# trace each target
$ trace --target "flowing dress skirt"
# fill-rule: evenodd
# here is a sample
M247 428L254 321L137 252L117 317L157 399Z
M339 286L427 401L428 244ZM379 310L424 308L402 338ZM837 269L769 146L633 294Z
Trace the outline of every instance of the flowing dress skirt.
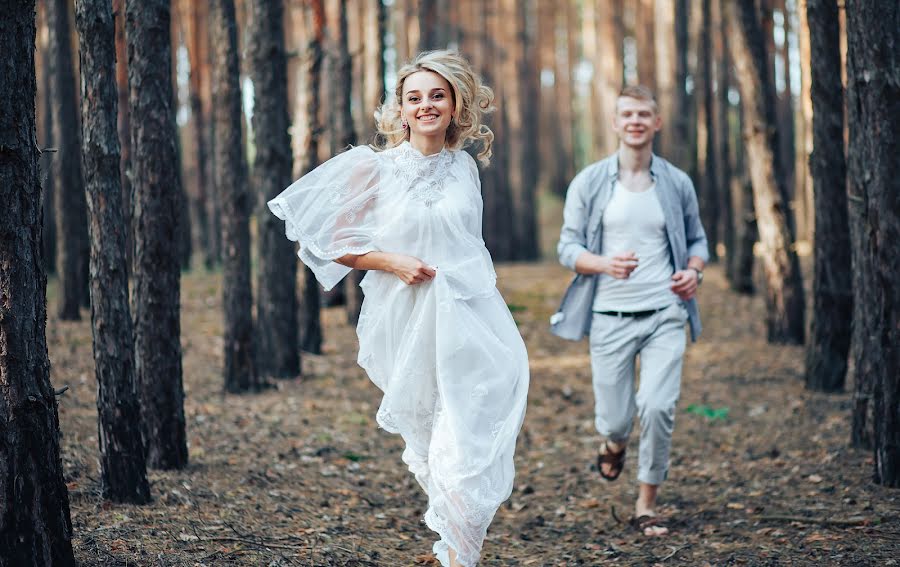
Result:
M365 298L357 331L360 344L359 363L384 394L376 419L386 431L400 434L407 445L402 457L429 498L424 522L442 538L434 546L434 552L443 565L449 565L448 546L456 551L460 565L469 566L477 564L486 531L499 505L511 495L514 476L513 458L516 441L524 416L529 378L527 352L509 309L495 287L475 294L460 293L461 286L453 286L454 278L466 275L438 270L434 281L410 286L385 272L370 272L362 282Z

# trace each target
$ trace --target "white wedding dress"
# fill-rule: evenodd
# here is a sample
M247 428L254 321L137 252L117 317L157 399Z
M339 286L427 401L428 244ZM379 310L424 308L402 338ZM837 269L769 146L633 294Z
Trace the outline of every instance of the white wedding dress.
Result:
M433 549L443 566L449 565L448 546L456 550L461 566L477 564L486 531L499 505L511 495L514 473L513 454L524 415L529 377L527 351L507 306L495 286L496 276L482 237L482 202L478 172L474 159L465 152L446 150L427 157L406 143L379 153L366 146L356 147L322 164L268 203L272 212L286 222L287 237L300 243L299 255L326 289L333 288L351 269L332 261L344 255L380 251L413 255L437 270L433 281L409 286L391 273L370 270L362 281L364 300L357 330L360 348L358 362L384 394L376 419L384 429L402 436L406 444L402 458L429 497L424 522L441 536Z

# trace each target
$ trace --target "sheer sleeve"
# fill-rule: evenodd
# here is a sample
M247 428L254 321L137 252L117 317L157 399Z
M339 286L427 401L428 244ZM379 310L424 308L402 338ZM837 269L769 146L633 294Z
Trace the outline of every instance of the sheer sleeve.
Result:
M379 155L366 145L351 149L329 160L295 182L267 204L271 212L286 223L286 237L300 244L299 257L313 272L326 291L332 288L352 270L333 261L347 254L361 255L378 249L375 239L377 230L373 210L378 191L379 171Z

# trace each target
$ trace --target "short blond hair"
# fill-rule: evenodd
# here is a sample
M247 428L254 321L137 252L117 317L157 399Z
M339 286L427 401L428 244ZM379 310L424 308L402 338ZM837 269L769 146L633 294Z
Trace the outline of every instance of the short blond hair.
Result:
M659 113L658 105L653 92L651 89L643 85L631 85L623 87L617 98L627 97L651 103L654 112Z
M388 96L383 104L375 113L377 132L381 140L374 145L382 149L395 147L408 139L409 131L402 128L401 112L403 88L406 78L419 71L431 71L443 77L450 84L454 105L453 117L447 131L445 145L451 149L459 149L474 142L480 142L482 147L476 158L486 166L492 154L493 132L481 122L486 114L493 111L494 92L485 85L466 60L457 53L449 50L436 50L419 53L413 61L399 69L393 96Z

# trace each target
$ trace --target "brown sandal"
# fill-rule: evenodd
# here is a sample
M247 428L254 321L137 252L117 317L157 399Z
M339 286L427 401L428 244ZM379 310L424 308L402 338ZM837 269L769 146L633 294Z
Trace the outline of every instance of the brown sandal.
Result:
M608 439L602 445L597 457L597 468L600 476L608 481L614 481L619 477L624 467L626 448L624 447L618 452L614 452L610 449ZM610 465L610 474L604 473L602 466L604 464Z
M670 531L668 527L663 524L663 520L658 516L645 514L638 517L632 517L628 522L631 527L645 536L650 537L658 537L668 535ZM666 530L666 532L662 534L652 535L647 534L646 529L654 527L662 528Z

